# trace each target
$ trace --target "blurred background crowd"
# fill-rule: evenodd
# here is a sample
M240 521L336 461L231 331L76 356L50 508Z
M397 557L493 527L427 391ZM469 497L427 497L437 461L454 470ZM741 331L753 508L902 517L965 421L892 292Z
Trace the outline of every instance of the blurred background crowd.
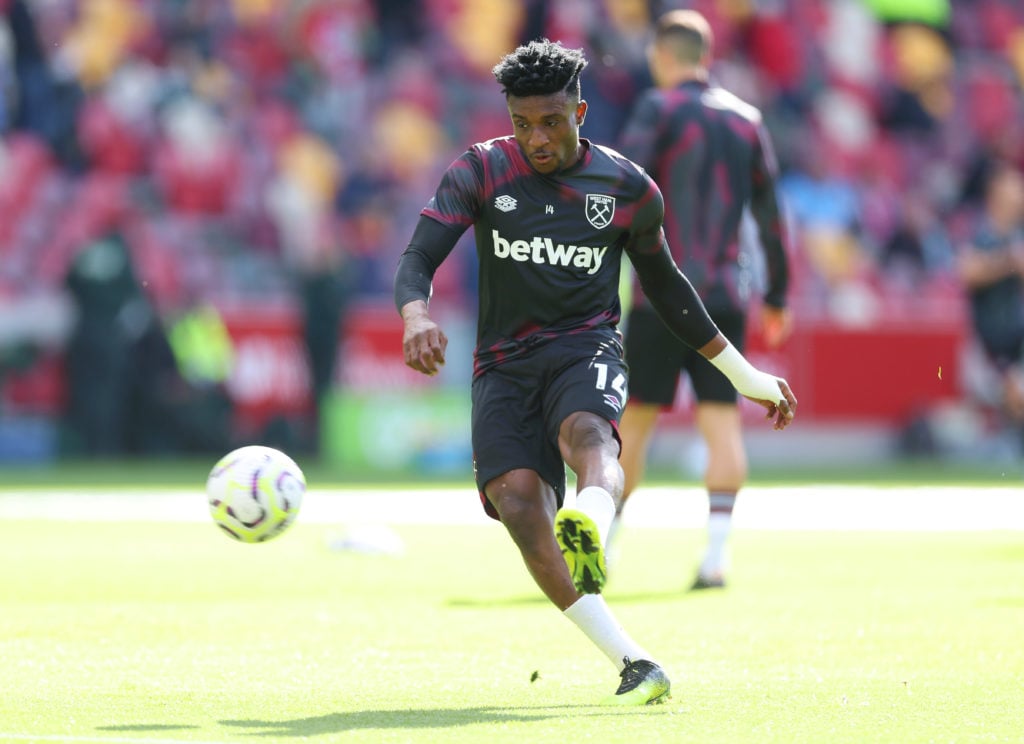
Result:
M341 387L405 382L388 367L358 366L376 342L370 327L401 334L389 295L395 262L442 171L468 144L510 132L504 101L489 71L501 55L527 39L545 36L586 50L591 63L582 83L590 108L583 135L612 146L635 97L649 82L644 53L652 17L672 7L691 7L707 15L716 36L715 78L763 111L780 158L780 195L790 227L795 275L792 301L798 325L871 332L883 353L901 345L891 328L948 330L959 356L927 360L928 377L951 382L935 396L990 405L996 418L1013 420L1013 408L983 354L972 354L971 302L959 260L997 211L1019 241L1024 219L1020 173L1024 167L1024 5L1017 0L124 0L0 0L0 460L42 455L217 450L243 436L271 436L275 416L238 417L239 403L267 368L255 351L239 357L247 323L286 324L284 347L301 365L274 373L278 392L295 381L306 417L290 433L297 446L319 448L322 404ZM434 296L472 328L475 257L469 248L455 252L438 275ZM886 418L910 449L936 448L936 435L916 404ZM852 370L848 399L885 384L867 367ZM781 365L800 362L798 335ZM841 364L865 364L874 351Z

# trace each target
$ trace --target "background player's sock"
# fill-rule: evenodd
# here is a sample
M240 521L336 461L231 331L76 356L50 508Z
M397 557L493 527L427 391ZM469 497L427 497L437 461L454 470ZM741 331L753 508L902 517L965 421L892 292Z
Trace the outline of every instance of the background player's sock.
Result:
M611 562L615 559L611 553L615 552L617 558L617 547L616 545L622 525L622 512L616 512L609 527L607 536L604 540L606 552L606 562Z
M576 500L576 508L583 512L593 520L599 531L603 548L607 546L612 522L615 516L615 504L611 496L604 488L597 486L588 486L578 492Z
M612 614L603 597L598 594L584 594L574 603L564 610L564 614L609 658L620 672L624 667L623 657L627 657L631 660L645 659L654 661L653 657L627 634Z
M727 564L726 545L728 537L731 531L732 515L736 500L736 492L712 491L709 496L708 542L706 553L700 569L701 576L709 577L724 573Z

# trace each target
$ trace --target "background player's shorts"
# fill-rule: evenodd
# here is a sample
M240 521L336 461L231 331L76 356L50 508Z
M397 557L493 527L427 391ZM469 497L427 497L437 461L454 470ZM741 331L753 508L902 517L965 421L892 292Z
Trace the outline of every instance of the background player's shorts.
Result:
M983 350L988 358L998 370L1003 371L1016 366L1024 362L1024 327L1016 327L1011 323L1005 323L998 324L976 324L977 334Z
M696 398L700 402L736 403L737 393L734 387L724 375L701 355L674 336L654 310L649 307L639 307L630 312L625 328L625 356L629 371L630 396L638 402L670 407L674 401L680 373L687 372ZM746 316L739 312L709 313L719 329L740 352L745 348Z
M607 329L567 335L540 344L525 354L501 363L475 379L472 388L472 440L477 487L483 496L486 483L513 469L532 469L555 490L560 507L565 495L565 467L558 445L559 426L573 412L591 412L609 420L618 439L617 425L627 396L625 366L619 341ZM485 509L490 516L498 518L488 499L482 496Z

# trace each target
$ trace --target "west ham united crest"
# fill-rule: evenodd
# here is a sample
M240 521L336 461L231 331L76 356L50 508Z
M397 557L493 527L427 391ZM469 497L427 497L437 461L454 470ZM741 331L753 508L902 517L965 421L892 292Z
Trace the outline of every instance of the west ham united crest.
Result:
M591 194L587 194L585 207L587 220L596 228L601 229L607 227L612 221L615 209L615 197L605 195Z

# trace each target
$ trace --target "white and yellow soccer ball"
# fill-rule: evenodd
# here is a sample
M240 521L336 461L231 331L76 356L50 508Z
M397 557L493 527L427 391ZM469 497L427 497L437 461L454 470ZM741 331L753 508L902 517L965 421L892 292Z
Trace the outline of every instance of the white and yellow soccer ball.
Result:
M251 445L236 449L219 460L209 474L206 485L210 513L215 523L230 537L245 543L255 543L267 541L283 533L297 517L306 489L305 476L297 464L287 455L276 449L264 446Z

